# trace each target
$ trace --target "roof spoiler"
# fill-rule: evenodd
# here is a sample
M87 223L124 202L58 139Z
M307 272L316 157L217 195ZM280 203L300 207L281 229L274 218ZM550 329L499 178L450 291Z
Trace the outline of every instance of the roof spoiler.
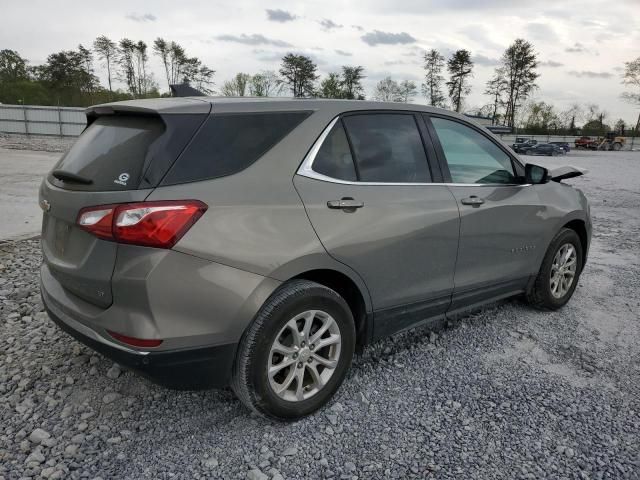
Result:
M170 87L171 93L173 97L183 97L202 96L206 96L205 94L196 89L192 87L187 83L183 83L181 84L173 84L169 85Z

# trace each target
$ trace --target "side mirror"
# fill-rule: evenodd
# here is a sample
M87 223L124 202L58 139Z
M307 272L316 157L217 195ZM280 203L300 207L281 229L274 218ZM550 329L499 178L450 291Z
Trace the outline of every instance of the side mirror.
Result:
M529 184L542 184L548 182L549 178L549 171L544 167L533 164L525 164L525 182Z

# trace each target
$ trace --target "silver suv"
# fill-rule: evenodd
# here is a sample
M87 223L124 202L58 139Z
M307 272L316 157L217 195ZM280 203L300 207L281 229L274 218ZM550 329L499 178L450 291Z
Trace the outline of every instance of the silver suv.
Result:
M200 97L133 101L96 106L87 110L88 127L42 183L39 200L43 209L41 291L49 315L63 329L92 348L163 385L178 388L231 387L244 404L261 414L280 419L295 419L317 410L331 398L345 377L356 347L421 324L432 325L497 299L521 294L535 307L557 309L572 296L586 259L592 229L585 195L559 180L581 174L571 167L551 172L537 165L523 165L512 151L486 130L451 112L415 105L352 101L269 99L225 99Z

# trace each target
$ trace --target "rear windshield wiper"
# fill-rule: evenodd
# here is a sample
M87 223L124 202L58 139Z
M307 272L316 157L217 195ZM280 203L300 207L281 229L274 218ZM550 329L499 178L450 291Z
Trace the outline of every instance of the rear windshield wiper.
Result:
M76 183L88 185L94 183L91 179L69 172L62 170L55 170L51 173L55 178L61 181L66 182Z

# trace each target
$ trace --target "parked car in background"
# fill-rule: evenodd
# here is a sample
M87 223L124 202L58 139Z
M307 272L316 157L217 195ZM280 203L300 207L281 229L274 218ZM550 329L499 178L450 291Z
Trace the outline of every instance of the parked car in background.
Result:
M582 173L568 166L560 174L532 164L524 165L496 136L459 114L420 105L351 101L195 97L140 100L101 105L87 109L88 127L42 182L39 199L43 211L41 285L42 300L51 318L64 330L92 348L159 383L176 388L230 387L251 410L276 419L295 419L314 412L329 401L346 376L356 347L422 324L437 324L489 302L521 294L534 308L557 309L569 302L587 258L591 232L588 203L581 191L558 182Z
M544 155L553 156L562 155L566 153L564 149L557 145L549 143L543 143L541 144L537 144L530 147L522 150L521 153L527 155Z
M523 153L528 149L536 145L537 145L537 141L534 139L527 139L517 138L515 143L512 145L512 149L517 153ZM518 141L518 140L523 140L519 142Z
M570 152L571 148L569 143L567 142L563 142L555 141L553 142L548 142L551 144L556 145L565 151L563 152L566 153Z

